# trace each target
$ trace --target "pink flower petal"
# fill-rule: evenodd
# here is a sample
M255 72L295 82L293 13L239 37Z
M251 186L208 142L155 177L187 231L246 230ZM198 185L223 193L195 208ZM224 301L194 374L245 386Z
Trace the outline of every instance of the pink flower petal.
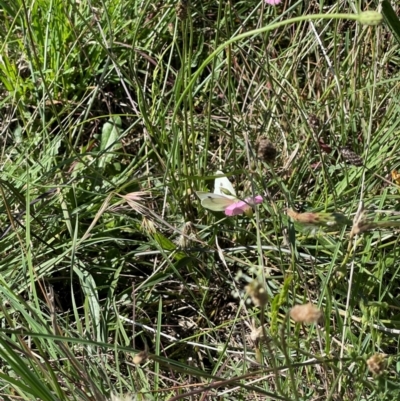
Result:
M253 198L250 197L245 199L245 202L253 206L253 205L257 204L261 204L264 200L262 196L258 195Z
M225 214L228 216L233 216L243 214L246 210L250 208L250 207L246 202L242 201L239 201L229 206L225 209Z
M280 3L281 3L282 0L265 0L265 4L266 3L270 5L276 5Z
M251 197L245 199L245 201L239 201L234 203L226 208L225 209L225 214L228 216L234 216L242 214L249 210L250 208L256 204L259 204L263 202L263 197L259 195L258 195L253 198Z

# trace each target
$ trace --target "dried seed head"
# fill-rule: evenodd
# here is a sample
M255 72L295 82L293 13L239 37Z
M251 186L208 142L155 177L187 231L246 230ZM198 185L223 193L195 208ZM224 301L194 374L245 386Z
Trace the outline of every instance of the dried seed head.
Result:
M189 222L185 222L182 229L182 233L185 235L189 235L194 232L194 226L192 222L188 221Z
M273 143L269 140L265 138L261 138L263 139L260 139L257 145L257 156L263 161L272 163L275 159L277 155L277 151L276 148Z
M360 220L352 227L351 236L352 236L363 233L367 231L373 230L373 229L377 228L377 224L373 222L371 222L367 220Z
M123 195L117 194L122 198L123 198L130 207L135 211L141 214L146 214L146 206L143 206L143 203L148 202L148 199L152 196L150 192L144 191L137 191L139 192L134 192Z
M360 156L358 155L347 146L346 146L339 148L340 153L344 161L352 165L359 167L363 165L363 162Z
M144 216L143 217L141 227L141 229L145 232L149 234L155 234L157 231L156 227L153 221Z
M263 285L256 280L253 280L250 284L245 287L247 293L250 297L252 301L255 306L261 307L265 306L268 300L268 296L266 291Z
M251 160L250 165L249 167L251 172L254 173L257 171L257 165L255 161L253 160Z
M311 129L314 133L318 133L320 131L321 127L320 121L318 117L314 114L310 114L308 120L309 125Z
M176 5L175 9L176 11L177 18L182 21L183 19L184 21L187 17L188 8L188 4L186 0L180 0Z
M290 217L295 221L301 224L313 226L324 226L328 227L348 225L352 223L347 217L340 213L336 212L311 212L299 213L289 208L286 211L288 216Z
M322 313L317 307L310 303L302 305L295 305L290 311L290 316L295 322L300 323L310 324L315 323L322 317Z
M370 357L367 361L367 365L370 372L374 375L379 375L383 373L385 369L386 365L385 360L385 354L374 354L374 355Z
M352 228L350 234L350 238L353 238L353 236L365 231L365 222L366 224L365 215L365 211L364 207L362 203L360 203L359 207L353 219L353 223Z
M382 14L376 11L364 11L359 14L359 22L364 25L373 26L379 25L382 22L383 18Z
M147 351L141 351L133 357L133 360L132 360L135 365L138 365L143 363L147 360L148 356L148 355Z
M288 216L292 218L295 221L302 224L311 225L319 225L320 221L319 215L320 214L311 212L299 213L290 208L289 207L286 211Z
M196 240L196 236L193 224L190 222L186 222L183 226L183 227L177 241L176 242L179 247L185 249L183 248L187 248L192 245L191 244L192 241Z
M250 338L253 342L255 344L259 344L260 342L261 341L265 339L265 327L261 326L257 328L255 327L253 327L250 334Z

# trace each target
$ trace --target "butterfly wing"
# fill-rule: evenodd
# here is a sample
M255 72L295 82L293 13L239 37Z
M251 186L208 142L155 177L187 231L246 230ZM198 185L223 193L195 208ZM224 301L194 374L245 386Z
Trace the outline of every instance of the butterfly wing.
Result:
M214 211L223 211L229 206L236 201L224 195L214 193L200 192L195 192L201 201L201 205L205 208Z
M236 194L235 189L234 189L232 184L222 171L217 171L216 174L218 176L215 180L214 189L214 194L218 194L228 198L231 199L236 199Z

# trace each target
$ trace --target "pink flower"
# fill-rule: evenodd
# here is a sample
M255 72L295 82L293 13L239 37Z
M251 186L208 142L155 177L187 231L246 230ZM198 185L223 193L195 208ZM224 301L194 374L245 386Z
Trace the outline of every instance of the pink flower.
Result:
M265 0L265 4L266 3L270 5L274 5L273 6L278 4L281 3L282 0Z
M254 205L259 204L263 202L263 197L259 195L258 195L253 198L250 197L245 199L244 201L238 201L233 203L225 208L225 214L228 216L234 216L239 215L245 213L247 214L252 208Z

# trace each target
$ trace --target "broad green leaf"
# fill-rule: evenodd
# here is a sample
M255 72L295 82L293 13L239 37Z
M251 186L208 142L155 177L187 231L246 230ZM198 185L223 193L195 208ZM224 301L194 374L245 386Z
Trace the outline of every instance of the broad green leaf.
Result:
M390 29L398 43L400 44L400 21L388 0L383 0L382 5L382 13L384 17L386 23Z
M177 248L176 244L159 232L157 232L152 236L155 240L163 250L170 251L175 251ZM185 253L179 251L174 254L174 259L179 261L181 259L185 257Z
M118 115L117 117L111 117L109 121L104 124L101 135L100 150L101 154L99 159L98 166L102 168L111 161L114 157L113 152L121 148L120 135L122 131L122 123L121 119Z

